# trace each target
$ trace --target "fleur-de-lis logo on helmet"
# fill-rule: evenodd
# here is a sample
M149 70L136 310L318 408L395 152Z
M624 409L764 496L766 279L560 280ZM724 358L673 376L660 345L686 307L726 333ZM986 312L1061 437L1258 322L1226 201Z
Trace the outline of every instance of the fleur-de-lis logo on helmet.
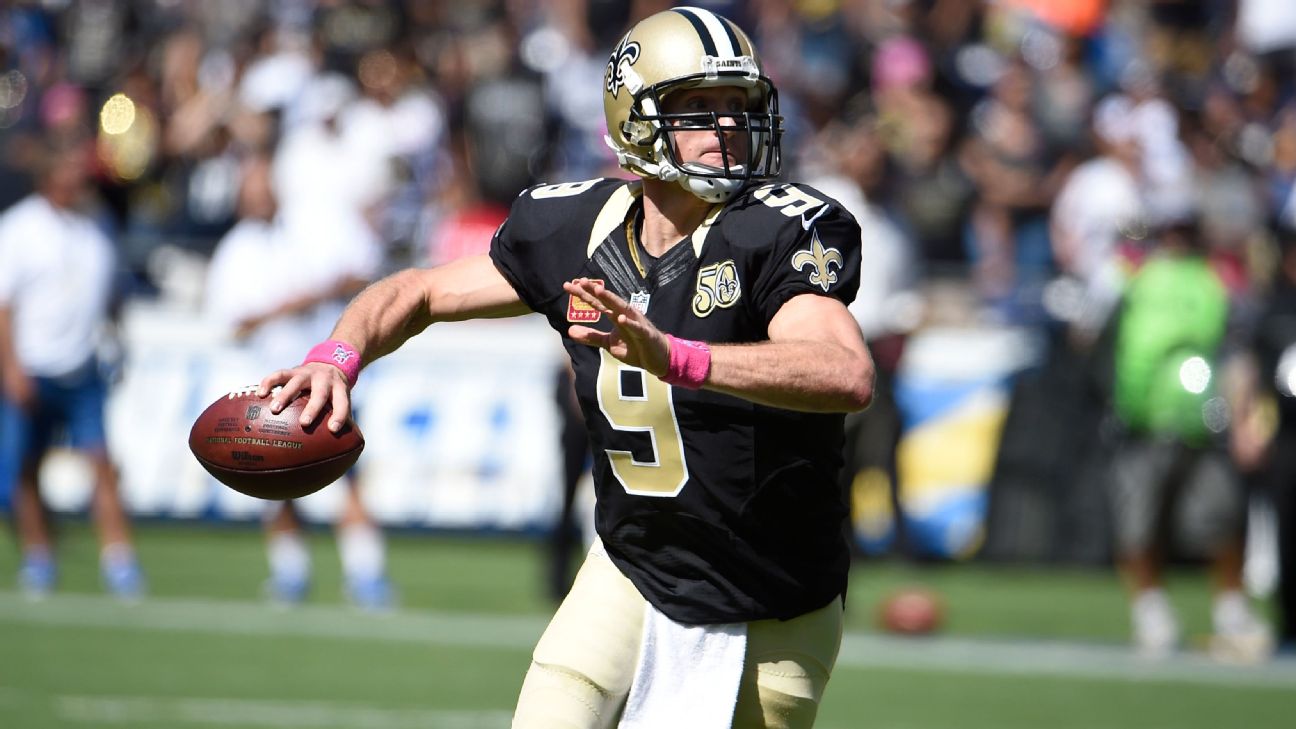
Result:
M628 32L611 54L605 72L605 85L607 92L616 98L621 87L626 85L626 78L629 67L639 59L641 50L639 43L629 41L630 35Z
M824 248L816 230L812 234L811 249L798 251L792 258L791 262L793 267L800 271L810 266L809 279L810 283L820 287L826 292L838 279L837 272L832 270L833 264L840 270L844 265L844 259L837 248Z

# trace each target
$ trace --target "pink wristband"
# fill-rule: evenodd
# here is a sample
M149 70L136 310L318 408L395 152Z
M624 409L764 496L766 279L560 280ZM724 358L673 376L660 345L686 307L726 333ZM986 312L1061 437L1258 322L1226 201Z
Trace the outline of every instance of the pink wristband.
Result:
M356 384L361 366L361 360L358 351L347 343L337 340L327 340L314 346L308 353L302 363L320 362L332 365L338 368L343 372L352 387Z
M699 389L707 378L711 363L711 350L705 342L683 339L667 334L669 346L669 358L668 371L660 378L668 384L680 386L689 389Z

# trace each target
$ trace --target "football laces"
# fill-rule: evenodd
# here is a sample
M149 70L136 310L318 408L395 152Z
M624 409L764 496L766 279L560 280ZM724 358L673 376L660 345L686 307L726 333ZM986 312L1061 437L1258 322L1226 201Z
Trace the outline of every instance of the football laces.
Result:
M259 388L259 385L248 385L230 391L227 395L227 399L234 399L250 395L255 395ZM283 386L277 386L271 389L271 395L273 395L281 390Z

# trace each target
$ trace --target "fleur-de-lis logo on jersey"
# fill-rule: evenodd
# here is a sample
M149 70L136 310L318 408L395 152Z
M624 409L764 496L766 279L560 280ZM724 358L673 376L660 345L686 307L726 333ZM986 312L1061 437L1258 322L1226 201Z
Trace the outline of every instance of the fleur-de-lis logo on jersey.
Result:
M839 269L844 268L844 260L837 248L824 248L816 230L812 234L811 249L798 251L792 258L791 262L793 267L800 271L804 271L806 267L810 266L809 279L811 284L820 286L825 292L839 279L836 272L831 269L834 264Z
M613 51L609 59L605 73L605 83L606 91L616 98L621 87L626 85L626 77L630 71L629 66L633 65L640 57L640 43L628 41L631 34L627 33L620 43Z

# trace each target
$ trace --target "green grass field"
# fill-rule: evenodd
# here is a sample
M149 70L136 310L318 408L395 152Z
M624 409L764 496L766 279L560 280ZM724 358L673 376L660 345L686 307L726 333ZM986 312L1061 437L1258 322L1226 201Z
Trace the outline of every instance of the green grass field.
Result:
M543 553L536 542L399 533L390 537L391 570L402 592L401 610L376 617L351 610L342 600L336 556L327 531L311 535L318 581L310 604L294 610L275 609L258 598L264 565L260 534L249 528L144 524L137 529L140 552L151 583L150 598L138 605L121 605L100 594L93 538L82 524L67 525L60 547L61 591L48 601L27 602L9 588L17 553L6 531L0 550L0 729L44 729L48 727L390 729L498 729L506 726L532 645L552 608L542 590ZM1138 660L1125 648L1125 604L1115 577L1105 572L961 565L922 569L893 563L859 563L848 605L848 634L817 725L827 729L1069 729L1258 729L1296 726L1296 660L1287 657L1256 668L1215 664L1196 648L1158 664ZM873 608L887 591L913 583L939 590L947 605L946 629L937 638L899 639L873 631ZM1182 572L1170 588L1194 642L1208 630L1208 597L1203 577Z

